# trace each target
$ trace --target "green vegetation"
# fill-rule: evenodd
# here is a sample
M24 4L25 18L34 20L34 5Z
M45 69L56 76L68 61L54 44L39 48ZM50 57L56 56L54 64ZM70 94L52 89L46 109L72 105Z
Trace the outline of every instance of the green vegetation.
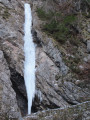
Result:
M2 15L4 19L8 19L10 16L9 9L7 8L6 7Z
M42 7L41 8L37 8L36 13L37 11L38 17L42 20L48 20L53 16L53 12L49 11L48 13L45 12Z
M86 0L89 2L90 4L90 0Z
M73 73L79 74L80 73L80 69L78 68L79 67L74 64L72 64L69 66Z
M42 9L44 8L37 8L37 14L40 19L46 22L45 23L45 24L42 25L42 30L52 37L60 43L62 44L66 42L69 37L70 39L70 37L72 33L70 33L71 26L73 25L76 20L77 17L75 15L69 14L71 15L66 15L66 16L61 14L61 13L56 11L54 12L50 11L47 13Z
M75 57L63 55L62 56L65 63L70 69L72 72L77 74L80 73L80 69L78 67L79 63L81 62L80 57L77 56L76 53L77 48L80 44L81 43L80 38L81 36L78 35L78 31L76 27L77 25L77 16L73 14L69 14L65 15L63 13L61 14L60 12L56 11L54 12L50 11L47 13L42 9L44 8L38 8L37 10L37 14L40 19L43 20L43 23L41 28L45 33L54 38L54 41L55 39L58 43L63 44L67 41L69 41L69 45L72 44L70 45L74 47L70 48L71 50L71 54L75 56ZM60 77L56 76L56 80L60 79L58 78Z
M66 24L55 22L57 21L53 20L49 23L46 23L43 27L43 29L46 33L50 35L59 42L61 43L65 43L65 42L67 39L68 33L69 35L69 29L64 25Z
M71 24L76 20L76 16L74 15L67 15L69 16L65 16L64 19L64 24Z
M90 0L82 0L82 2L87 2L85 3L90 4Z
M47 23L43 26L43 30L48 34L50 35L60 43L62 44L66 42L69 37L71 36L70 31L70 27L76 19L76 16L72 15L67 15L69 16L64 16L66 17L62 16L63 19L62 20L58 20L54 19L57 17L54 17L51 21Z
M9 9L6 7L1 7L0 5L0 16L4 17L2 18L6 20L7 19L10 17Z
M71 44L78 47L79 46L81 42L80 38L79 38L76 36L71 36L69 40Z

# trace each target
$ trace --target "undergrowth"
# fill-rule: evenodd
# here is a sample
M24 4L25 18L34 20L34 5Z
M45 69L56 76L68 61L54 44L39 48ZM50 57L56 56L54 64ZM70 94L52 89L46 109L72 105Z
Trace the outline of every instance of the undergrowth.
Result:
M42 9L44 8L37 8L37 14L40 19L46 22L45 23L45 24L42 25L42 30L52 37L60 43L63 44L67 41L67 39L71 37L72 36L71 29L74 23L76 23L77 16L72 14L64 15L61 13L57 11L50 11L47 13Z

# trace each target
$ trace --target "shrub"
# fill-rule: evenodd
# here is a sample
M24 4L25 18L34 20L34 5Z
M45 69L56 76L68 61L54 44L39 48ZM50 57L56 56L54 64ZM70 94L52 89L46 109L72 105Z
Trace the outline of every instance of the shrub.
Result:
M74 24L72 23L76 21L76 16L74 15L68 15L64 18L64 22L63 20L64 24Z
M53 12L49 11L48 13L45 12L42 7L41 8L37 8L36 13L37 11L38 17L42 20L46 20L50 19L53 15Z
M42 26L42 30L52 37L60 43L62 44L66 42L68 38L69 36L70 38L70 28L71 30L70 25L74 25L73 24L76 20L77 17L74 15L67 15L65 16L60 13L61 12L56 11L54 12L50 11L47 13L42 9L44 8L37 8L37 12L38 16L41 20L45 20L45 24L43 25Z

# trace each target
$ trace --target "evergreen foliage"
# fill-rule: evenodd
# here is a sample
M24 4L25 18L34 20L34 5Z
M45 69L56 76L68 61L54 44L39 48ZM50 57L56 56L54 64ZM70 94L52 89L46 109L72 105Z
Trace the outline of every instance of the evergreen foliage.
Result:
M62 44L66 42L67 39L70 35L70 26L72 26L74 22L75 22L77 17L76 16L71 14L69 15L63 16L65 15L63 15L59 12L54 12L50 11L47 13L42 9L44 8L37 8L37 11L38 17L42 20L47 22L43 25L42 26L42 30L55 39Z

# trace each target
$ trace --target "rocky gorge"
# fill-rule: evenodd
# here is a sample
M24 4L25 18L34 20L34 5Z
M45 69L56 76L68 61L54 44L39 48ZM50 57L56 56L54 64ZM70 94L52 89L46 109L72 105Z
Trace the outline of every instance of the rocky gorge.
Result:
M0 0L0 120L21 120L19 119L28 120L72 120L90 120L90 60L90 0ZM35 96L32 107L32 116L27 115L27 98L23 72L24 66L24 53L23 49L24 43L23 39L24 37L24 3L28 3L31 4L33 21L32 22L32 33L34 42L36 46L36 89Z

